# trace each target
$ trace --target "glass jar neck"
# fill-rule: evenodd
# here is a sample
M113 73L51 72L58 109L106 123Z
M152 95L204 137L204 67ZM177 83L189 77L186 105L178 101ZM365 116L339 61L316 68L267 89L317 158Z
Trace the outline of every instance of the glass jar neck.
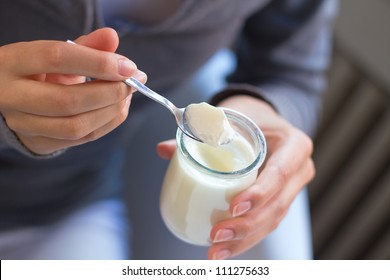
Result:
M216 170L199 162L193 154L193 150L188 147L191 145L207 145L195 141L187 136L179 129L178 129L176 137L178 151L187 163L188 164L198 171L210 175L225 178L236 178L250 174L254 171L257 171L265 159L266 151L266 144L264 136L259 127L246 117L235 111L227 109L224 109L226 115L231 125L236 132L247 141L254 155L253 160L244 167L233 171L222 171Z

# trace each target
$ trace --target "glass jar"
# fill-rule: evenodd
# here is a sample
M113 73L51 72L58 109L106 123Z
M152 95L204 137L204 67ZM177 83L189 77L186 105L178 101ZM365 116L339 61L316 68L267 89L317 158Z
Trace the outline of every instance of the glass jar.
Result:
M266 142L263 134L257 125L240 113L229 109L224 109L227 118L237 135L231 143L217 147L213 147L196 141L188 137L178 129L176 137L177 148L165 175L160 198L160 209L163 220L172 233L184 241L196 245L206 246L210 244L210 231L215 224L230 217L229 208L232 198L237 194L254 183L258 174L258 170L266 157Z

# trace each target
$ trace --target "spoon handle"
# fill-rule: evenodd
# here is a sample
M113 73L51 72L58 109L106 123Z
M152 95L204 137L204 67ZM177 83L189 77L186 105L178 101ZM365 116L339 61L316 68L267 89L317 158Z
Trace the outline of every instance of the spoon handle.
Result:
M193 139L202 142L199 138L194 135L193 134L188 126L187 121L186 123L184 115L185 109L183 108L178 108L170 101L164 97L157 93L152 90L132 77L131 77L123 81L125 84L137 90L141 93L155 101L159 103L165 107L170 110L174 117L179 128L187 135Z
M131 77L127 79L123 81L123 82L129 86L134 88L140 92L141 93L155 101L166 107L174 114L176 113L177 108L174 104L164 97L149 88L134 78L132 77Z
M183 128L183 118L182 109L177 108L174 104L164 97L149 88L134 78L130 77L123 81L126 85L127 85L137 90L141 93L153 100L159 103L165 107L169 109L174 116L178 125L182 130ZM71 40L67 40L67 43L73 44L77 44ZM185 131L184 131L187 135L189 133ZM194 136L190 136L193 137L195 140Z

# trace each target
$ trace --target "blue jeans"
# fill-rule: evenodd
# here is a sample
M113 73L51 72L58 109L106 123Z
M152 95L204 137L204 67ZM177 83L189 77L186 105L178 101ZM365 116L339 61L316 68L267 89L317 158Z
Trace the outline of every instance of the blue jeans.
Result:
M28 227L5 231L0 233L0 259L81 259L126 259L128 256L127 246L128 242L127 235L128 231L127 222L125 218L125 209L124 205L121 201L114 199L98 202L79 209L61 220L49 225L44 226Z

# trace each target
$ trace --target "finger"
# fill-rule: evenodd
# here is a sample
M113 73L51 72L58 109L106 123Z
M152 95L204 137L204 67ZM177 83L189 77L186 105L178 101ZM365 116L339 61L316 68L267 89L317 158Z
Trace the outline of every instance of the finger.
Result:
M249 215L249 212L242 217L234 219L234 222L226 220L217 225L213 229L214 233L210 236L215 240L209 250L209 258L214 259L222 259L239 255L252 248L264 239L270 233L275 230L285 216L289 208L285 209L276 216L273 211L275 206L270 204L269 207L261 208L263 213L260 213ZM221 232L226 232L226 230L231 231L230 238L219 241L217 238L221 236ZM221 256L221 252L225 252L228 251L229 255L225 257Z
M170 139L172 140L169 140L158 143L157 148L157 152L158 154L161 158L170 160L173 156L175 151L176 151L176 140L174 139Z
M267 207L260 207L261 211L252 211L242 216L230 219L225 220L218 223L213 227L210 233L210 238L214 244L223 243L227 244L228 243L242 240L246 240L254 235L259 235L260 232L265 232L269 233L271 230L270 225L270 221L273 225L276 221L276 213L271 205L267 205Z
M230 256L234 256L238 255L254 246L262 240L279 225L280 222L287 212L287 208L280 212L276 205L279 205L273 201L262 207L258 208L249 212L242 216L235 218L222 221L215 225L210 233L210 237L213 242L213 244L210 250L210 256L215 259L217 252L225 249L230 252Z
M86 77L82 76L60 74L46 74L45 82L61 84L66 85L70 85L84 83L86 82Z
M115 52L117 48L119 43L119 39L116 31L110 28L101 28L87 35L84 35L75 40L76 43L84 46L103 51ZM55 74L47 74L45 81L48 82L66 84L73 84L85 82L85 77L81 76L65 74L61 75Z
M245 190L232 199L230 210L233 216L239 216L254 208L259 207L265 204L277 194L286 184L292 177L297 176L297 171L305 161L309 160L312 152L312 144L310 139L302 133L296 131L285 140L280 143L275 151L271 151L271 155L267 160L256 181L251 187Z
M257 229L260 229L268 224L271 230L277 226L295 198L302 189L314 176L314 165L311 159L304 162L297 172L296 176L292 177L269 202L260 207L256 208L237 218L223 221L217 225L214 230L215 232L222 228L230 228L234 230L235 234L235 239L243 239L255 233Z
M49 154L54 152L60 150L80 145L89 142L94 141L104 136L109 133L115 129L124 122L128 115L128 108L129 107L125 106L120 114L116 116L113 120L103 126L80 139L76 140L71 140L55 139L47 137L42 136L30 137L21 137L21 141L33 152L37 154Z
M259 239L263 239L266 235L265 233L262 238L260 237L254 236L246 240L245 244L239 241L223 243L213 244L209 249L208 254L208 258L211 260L221 260L237 256L243 253L250 248L251 248L257 244Z
M10 98L6 99L2 105L5 110L10 109L31 114L46 116L71 116L109 106L118 102L130 95L130 90L123 82L111 82L95 81L87 83L72 85L65 85L45 83L29 80L22 80L14 85L14 93Z
M35 115L21 113L17 113L10 116L6 115L8 126L19 135L19 134L33 136L41 136L58 139L69 140L78 140L82 138L115 119L118 115L122 113L123 108L130 102L131 97L130 95L127 99L109 106L70 117L46 117Z
M238 255L254 246L258 243L270 233L275 230L287 213L292 202L305 185L314 177L314 165L312 160L307 160L299 170L299 174L291 179L275 198L263 206L249 212L242 216L232 219L223 221L214 226L209 237L215 242L209 251L209 256L214 259L219 257L223 252L230 251L229 257Z
M136 69L136 65L131 61L125 57L115 53L98 50L91 48L85 46L58 41L34 41L32 42L22 42L4 46L2 50L3 52L2 58L7 59L3 63L10 66L10 71L21 76L27 76L42 73L48 73L67 74L92 77L97 79L115 81L119 81L133 75Z
M110 28L102 28L82 36L73 41L77 44L89 47L95 49L110 52L115 52L119 44L119 38L117 33L114 29Z

